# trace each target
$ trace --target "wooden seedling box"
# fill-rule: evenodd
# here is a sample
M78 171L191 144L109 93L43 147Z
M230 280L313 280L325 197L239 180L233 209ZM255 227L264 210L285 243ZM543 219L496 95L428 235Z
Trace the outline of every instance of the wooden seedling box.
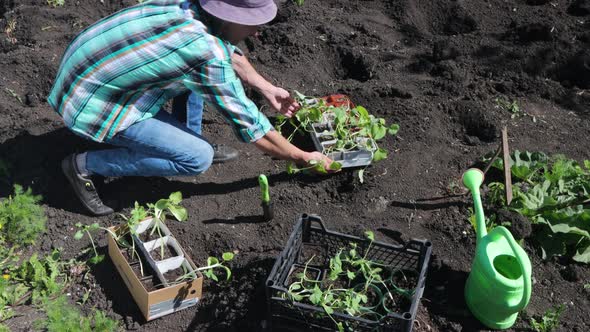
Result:
M150 291L147 291L142 282L132 269L129 263L122 253L115 239L110 232L107 232L108 240L108 250L110 258L118 271L146 320L149 321L183 309L196 305L202 297L202 291L203 277L201 273L196 271L197 278L179 283L171 286ZM181 247L184 258L193 269L197 268ZM118 227L111 227L110 230L116 232ZM151 260L151 257L143 257L147 260ZM141 250L136 251L142 256ZM143 222L149 222L149 220Z

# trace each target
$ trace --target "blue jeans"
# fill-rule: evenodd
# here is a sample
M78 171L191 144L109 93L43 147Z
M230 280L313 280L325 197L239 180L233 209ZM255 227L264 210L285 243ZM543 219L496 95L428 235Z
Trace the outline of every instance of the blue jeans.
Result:
M87 152L86 169L93 174L116 177L121 176L160 176L193 175L200 174L209 168L212 162L213 154L213 149L210 143L200 135L203 109L203 99L192 92L189 97L182 102L174 105L172 115L162 110L154 117L134 124L105 142L120 148Z

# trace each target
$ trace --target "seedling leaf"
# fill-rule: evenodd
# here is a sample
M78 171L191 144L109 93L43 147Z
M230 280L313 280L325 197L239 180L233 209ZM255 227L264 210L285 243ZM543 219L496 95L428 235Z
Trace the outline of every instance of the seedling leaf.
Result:
M222 257L224 261L231 261L234 257L234 253L230 252L226 252L222 254Z

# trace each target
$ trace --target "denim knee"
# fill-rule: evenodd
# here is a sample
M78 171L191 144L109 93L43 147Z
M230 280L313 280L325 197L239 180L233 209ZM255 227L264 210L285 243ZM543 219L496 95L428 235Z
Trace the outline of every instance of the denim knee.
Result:
M212 165L214 151L211 145L207 143L203 143L198 146L194 147L190 152L185 154L178 160L173 160L178 171L182 175L197 175L202 173L208 169Z

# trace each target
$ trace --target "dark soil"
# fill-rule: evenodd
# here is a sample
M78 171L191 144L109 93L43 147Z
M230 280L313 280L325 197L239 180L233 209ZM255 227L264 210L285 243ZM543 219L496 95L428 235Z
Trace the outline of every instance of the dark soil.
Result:
M162 253L162 248L161 246L157 246L154 250L150 251L150 254L153 259L157 261L163 260L172 257L178 256L178 254L174 248L170 245L164 245L163 248L163 256Z
M94 267L86 279L74 282L71 294L72 303L83 297L85 285L96 285L83 307L86 313L97 307L125 324L126 328L142 331L260 331L265 318L264 281L288 238L296 216L302 212L320 214L330 229L355 234L371 228L382 241L400 242L412 237L429 239L433 244L433 258L415 325L415 331L486 331L468 312L463 299L463 290L475 249L475 235L468 221L470 197L447 194L460 181L461 173L499 145L498 132L506 125L512 149L559 153L578 160L590 159L590 68L589 64L590 32L588 0L458 1L403 0L395 1L309 0L301 8L285 0L276 20L261 29L261 35L241 45L259 71L277 85L309 95L348 94L356 104L365 106L371 113L401 126L397 139L386 139L381 146L389 150L389 158L367 169L362 186L347 171L330 177L290 176L285 173L285 163L265 156L250 145L239 145L228 125L215 113L205 112L204 134L209 140L239 147L242 157L236 162L214 166L199 177L95 179L103 200L121 213L128 213L136 200L143 205L181 190L190 217L188 223L169 222L170 229L197 265L204 265L208 256L236 250L232 281L215 284L206 280L201 305L146 323L109 258ZM66 46L78 32L98 19L137 2L133 0L65 0L65 7L49 8L44 0L0 0L0 115L0 159L9 165L9 175L0 181L0 197L10 195L12 182L32 187L35 193L43 195L48 217L48 230L32 249L46 253L61 247L65 258L78 257L89 241L72 241L76 223L111 225L122 222L116 215L97 218L86 215L60 171L60 161L70 153L101 148L70 133L45 101ZM532 300L511 331L529 329L529 316L539 318L546 310L564 303L566 307L556 331L590 331L586 317L590 315L589 292L583 288L590 276L588 265L574 265L566 259L541 260L534 243L525 239L524 246L532 261L534 282ZM257 177L261 173L268 175L275 212L275 220L262 223ZM516 102L527 115L514 118L494 101L498 98ZM101 255L106 253L106 235L97 235ZM14 20L17 28L7 37L6 27ZM30 325L7 323L27 331ZM259 95L251 94L255 102L262 102Z
M303 286L307 288L313 288L316 283L312 281L321 281L322 274L322 270L307 266L307 270L304 266L298 265L293 265L293 266L287 278L285 286L289 289L289 286L295 282L301 281L301 276L305 271L305 280L311 280L308 282L303 281Z
M297 261L298 263L303 265L307 264L314 265L322 267L329 263L330 258L328 253L328 249L326 246L311 244L303 243Z
M186 274L183 269L182 266L181 268L175 269L164 273L164 278L169 282L174 282L180 277L185 275Z

